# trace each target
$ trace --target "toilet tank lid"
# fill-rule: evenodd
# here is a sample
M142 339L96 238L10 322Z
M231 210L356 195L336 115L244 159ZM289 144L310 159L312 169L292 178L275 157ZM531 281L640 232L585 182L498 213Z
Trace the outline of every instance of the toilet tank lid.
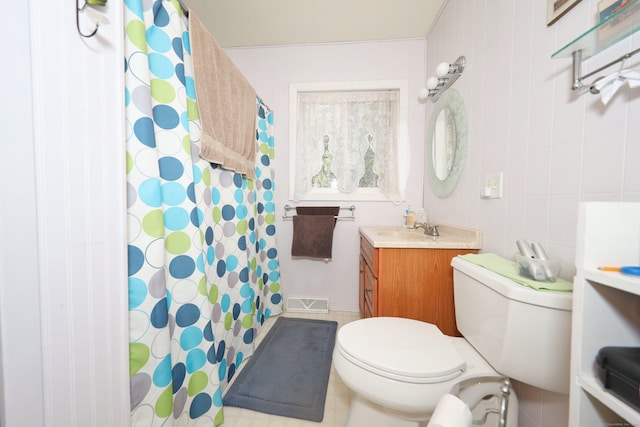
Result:
M435 382L457 376L466 369L466 362L454 347L451 338L443 334L435 325L411 319L391 317L376 317L354 321L345 325L338 330L337 344L342 352L346 352L352 360L362 366L367 366L384 375L389 373L391 377L416 382Z
M480 282L509 299L543 307L551 308L568 311L572 311L572 302L573 294L568 292L537 290L518 283L506 277L459 257L454 257L451 262L452 267L456 270Z

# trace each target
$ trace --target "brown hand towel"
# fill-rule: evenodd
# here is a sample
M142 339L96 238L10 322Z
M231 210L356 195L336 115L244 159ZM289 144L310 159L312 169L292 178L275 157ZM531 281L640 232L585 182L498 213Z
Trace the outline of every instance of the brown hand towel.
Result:
M325 259L332 258L333 231L336 223L336 218L339 213L339 207L296 207L297 214L293 218L293 227L292 256L298 256Z

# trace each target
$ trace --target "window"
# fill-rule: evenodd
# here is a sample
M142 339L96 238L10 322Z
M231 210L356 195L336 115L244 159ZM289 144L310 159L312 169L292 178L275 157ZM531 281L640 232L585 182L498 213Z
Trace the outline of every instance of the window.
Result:
M372 81L368 82L339 82L290 84L290 181L289 196L291 200L385 200L400 201L404 199L408 172L407 111L407 81Z

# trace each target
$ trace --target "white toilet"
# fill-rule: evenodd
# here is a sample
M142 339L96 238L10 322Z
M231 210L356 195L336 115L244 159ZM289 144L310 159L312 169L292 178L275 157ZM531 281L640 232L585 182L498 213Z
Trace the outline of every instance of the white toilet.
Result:
M498 411L502 401L507 405L507 426L517 427L517 398L514 392L501 394L506 376L539 388L567 394L569 389L569 364L572 293L536 291L456 256L451 263L454 269L454 292L457 326L464 338L446 336L434 325L410 319L387 317L368 318L348 323L338 331L333 357L336 372L353 393L347 427L404 426L425 427L441 397L448 393L454 394L467 404L476 420L482 418L485 409ZM498 426L499 414L490 413L485 423L473 425Z

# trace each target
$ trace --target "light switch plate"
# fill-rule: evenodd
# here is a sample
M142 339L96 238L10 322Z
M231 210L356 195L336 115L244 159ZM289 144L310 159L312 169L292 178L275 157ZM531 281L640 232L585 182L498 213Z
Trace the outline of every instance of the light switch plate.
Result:
M503 172L485 175L485 180L483 189L481 195L482 198L493 199L498 199L503 197Z

